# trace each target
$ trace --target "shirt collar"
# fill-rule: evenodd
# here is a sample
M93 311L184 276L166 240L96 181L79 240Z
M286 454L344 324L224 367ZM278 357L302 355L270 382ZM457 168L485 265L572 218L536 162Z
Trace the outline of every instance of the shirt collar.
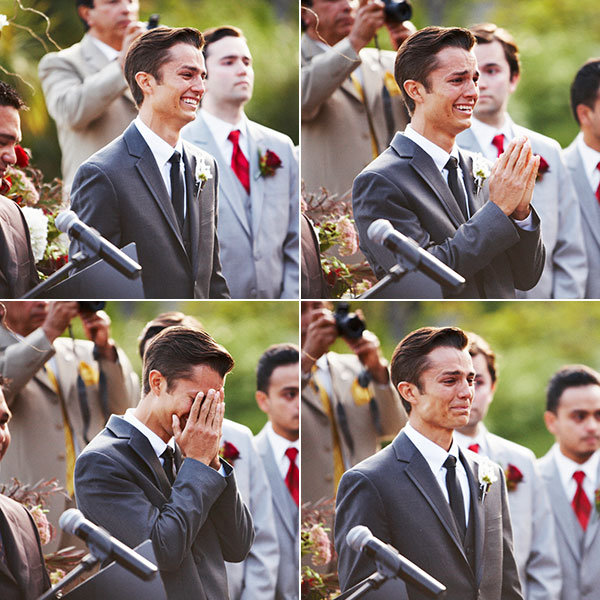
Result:
M291 441L279 435L273 429L272 424L269 420L266 425L266 429L268 438L277 463L279 463L283 458L288 448L293 447L299 450L299 440Z
M458 462L459 460L458 446L454 438L448 453L440 446L419 432L408 422L403 429L407 436L423 456L429 465L434 475L438 473L449 455L454 456Z
M405 127L404 135L416 144L422 149L431 157L439 171L442 172L451 155L452 156L459 160L458 146L454 143L451 153L449 154L442 148L426 138L413 129L410 123Z
M504 122L501 128L495 127L481 121L474 117L472 119L471 130L480 146L483 150L492 145L492 141L495 136L502 133L507 141L513 140L514 134L512 127L513 123L508 113L505 113Z
M210 113L205 109L201 109L203 117L211 133L215 139L221 143L224 143L228 138L231 131L236 130L240 130L240 142L247 134L247 120L244 114L239 122L234 125Z
M481 427L482 425L481 423L478 433L475 437L470 437L465 435L458 431L454 430L453 438L461 449L468 449L469 445L478 444L481 451L485 454L487 454L488 450L485 436L487 431L486 429Z
M90 33L87 33L88 37L91 39L94 44L102 53L109 61L113 61L119 56L120 52L107 44L103 42Z
M559 445L555 443L553 450L560 477L565 487L567 486L576 471L583 471L585 475L592 483L594 489L598 487L599 483L597 480L598 476L598 469L600 458L600 450L596 451L585 463L579 464L565 456L560 450Z
M584 165L584 169L588 178L596 171L597 166L600 161L600 153L587 145L583 139L583 135L581 132L577 135L576 142L577 146Z
M146 125L138 115L133 122L152 152L160 169L169 161L175 150L179 152L183 157L183 143L180 136L174 148Z
M134 414L135 408L128 408L122 418L125 420L142 433L148 440L157 456L160 458L168 445L174 452L174 438L171 438L168 443L165 443L159 436L140 421Z

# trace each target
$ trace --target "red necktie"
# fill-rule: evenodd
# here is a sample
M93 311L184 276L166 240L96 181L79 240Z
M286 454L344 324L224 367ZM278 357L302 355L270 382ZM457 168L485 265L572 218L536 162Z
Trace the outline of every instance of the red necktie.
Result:
M477 443L475 443L468 446L468 449L476 453L478 453L480 448L480 445Z
M600 182L596 190L595 195L599 203L600 203ZM600 162L599 162L596 167L599 171L600 169Z
M296 504L299 505L299 470L295 461L299 451L297 448L291 447L286 450L285 455L289 458L290 464L285 478L285 482Z
M497 149L497 155L498 157L503 153L504 149L504 135L502 134L497 134L492 140L492 145L494 145Z
M583 488L582 484L586 474L582 471L574 471L573 477L577 483L577 488L571 504L580 523L584 531L586 530L591 512L591 504Z
M240 130L232 130L227 138L233 143L233 151L231 165L233 170L248 194L250 193L250 187L249 164L240 147L239 142Z

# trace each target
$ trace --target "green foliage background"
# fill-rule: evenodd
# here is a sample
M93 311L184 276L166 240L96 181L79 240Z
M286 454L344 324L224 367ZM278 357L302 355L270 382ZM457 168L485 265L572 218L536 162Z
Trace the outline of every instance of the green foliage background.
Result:
M413 21L418 28L433 25L468 27L476 23L492 22L508 30L513 36L520 50L522 67L521 80L515 93L510 100L508 109L515 122L558 140L563 147L567 146L579 131L569 106L569 89L575 74L587 59L600 56L600 3L595 0L412 0L414 11ZM391 48L387 32L382 30L379 37L382 47Z
M258 433L267 420L266 415L259 410L253 396L256 390L255 368L258 360L267 347L276 343L298 343L298 301L228 301L193 301L179 302L157 301L115 301L107 303L106 310L112 321L111 329L114 340L127 354L136 372L141 375L141 360L138 354L138 337L145 324L162 312L178 310L197 318L211 335L230 352L236 363L234 369L227 377L225 388L226 416L249 427L254 433ZM72 324L75 337L84 338L80 322L77 318Z
M140 19L145 22L151 13L160 13L162 24L173 26L192 26L202 30L214 26L228 24L240 27L247 37L254 61L255 77L254 95L247 107L247 113L250 118L289 135L297 145L299 139L298 52L299 36L298 5L292 0L140 0ZM0 14L6 14L12 23L0 31L0 66L11 73L17 73L29 86L16 77L0 72L0 78L18 89L31 110L22 114L23 145L32 149L34 164L45 173L47 180L60 175L60 154L54 121L48 115L37 74L38 61L45 53L57 50L45 37L46 22L41 16L19 8L18 3L45 13L51 19L50 34L62 49L80 40L84 31L75 9L75 0L0 0ZM28 27L42 39L43 43L18 26Z
M600 371L600 301L512 301L490 302L477 301L413 302L354 301L350 310L362 309L369 329L376 333L381 342L384 356L390 360L396 344L409 332L421 326L457 326L477 333L486 339L497 355L498 373L498 387L485 422L491 431L532 449L538 457L544 454L553 443L553 438L547 431L542 420L545 407L545 388L552 374L564 364L582 363ZM338 340L333 349L340 352L349 351L344 342Z

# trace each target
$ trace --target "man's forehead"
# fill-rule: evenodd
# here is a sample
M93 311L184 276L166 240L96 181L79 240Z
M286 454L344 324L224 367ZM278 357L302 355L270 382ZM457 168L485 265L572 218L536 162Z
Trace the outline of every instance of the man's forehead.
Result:
M466 348L462 350L458 348L450 346L440 346L435 348L427 354L427 365L425 371L433 371L438 372L454 371L458 370L468 372L474 372L472 359Z
M219 60L225 57L240 57L251 58L251 53L245 38L234 36L226 36L210 44L207 50L207 58L212 58Z
M593 384L588 385L568 387L562 393L559 400L559 408L562 407L570 412L578 410L583 411L596 411L600 410L600 386Z
M442 48L435 56L437 62L433 71L443 70L446 71L461 71L467 68L474 71L477 69L477 61L473 49L467 50L461 47L449 46Z

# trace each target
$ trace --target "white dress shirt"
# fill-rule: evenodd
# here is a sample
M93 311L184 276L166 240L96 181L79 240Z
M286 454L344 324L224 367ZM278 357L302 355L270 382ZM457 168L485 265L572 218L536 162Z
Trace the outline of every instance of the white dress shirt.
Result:
M462 463L459 458L458 445L454 439L448 452L415 429L410 423L407 423L403 429L407 436L421 454L425 459L438 483L443 494L447 502L449 502L449 496L446 484L446 474L447 470L443 465L449 455L456 457L456 476L462 492L465 511L466 524L468 525L470 508L470 490L466 471Z
M174 148L147 126L138 115L133 122L149 147L154 157L168 194L171 198L171 164L168 162L175 151L179 152L182 158L180 161L180 170L183 178L184 186L184 195L186 192L186 187L185 168L183 160L183 143L180 136ZM187 203L184 201L184 219L187 211Z
M483 152L484 156L493 163L498 159L498 150L491 142L496 135L501 134L505 136L504 149L515 136L511 126L513 122L506 113L503 126L499 128L489 125L473 117L472 119L471 130Z
M596 192L600 183L600 169L596 168L600 161L600 152L597 151L588 146L584 141L581 131L576 138L576 143L583 163L586 176L594 193Z
M598 469L600 457L600 450L596 451L585 463L579 464L565 456L560 450L557 443L552 448L562 484L569 502L570 503L573 499L577 488L577 484L572 475L577 471L582 471L586 474L583 483L583 488L592 506L594 506L594 501L595 491L600 484L597 480Z
M479 445L479 453L485 456L489 457L489 449L485 435L487 432L486 428L481 427L479 433L474 437L470 437L463 434L458 431L454 430L453 438L462 450L466 450L470 445L477 444Z
M241 120L234 125L219 118L210 113L205 109L200 109L209 130L216 142L220 152L227 165L231 165L233 150L233 142L228 139L231 131L240 130L239 142L239 146L249 163L251 162L249 154L250 151L247 124L247 119L244 115Z
M274 455L277 466L284 481L290 466L290 460L285 454L288 448L292 447L300 451L299 440L291 441L281 436L274 431L270 420L266 425L266 433ZM295 462L299 468L299 454L298 454Z

